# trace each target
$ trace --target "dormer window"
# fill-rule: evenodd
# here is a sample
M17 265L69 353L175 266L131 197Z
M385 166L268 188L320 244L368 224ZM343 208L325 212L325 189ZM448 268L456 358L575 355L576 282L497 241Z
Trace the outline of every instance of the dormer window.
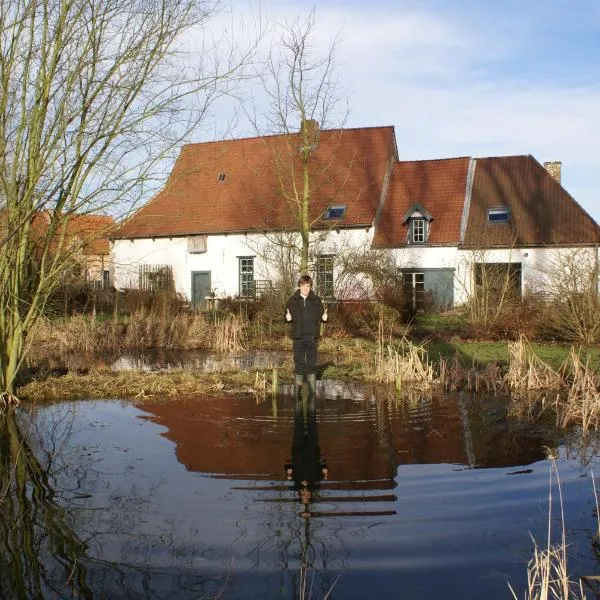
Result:
M421 243L425 243L426 239L426 220L423 218L412 218L409 220L410 226L410 238L411 242L417 244Z
M403 224L407 225L407 244L427 244L431 222L433 218L422 205L417 203L412 206L405 214L402 221Z
M322 217L326 220L338 220L343 218L346 209L346 205L336 205L334 206L329 206Z
M499 207L488 208L488 221L492 223L505 223L509 221L510 217L510 212L508 207L503 206Z

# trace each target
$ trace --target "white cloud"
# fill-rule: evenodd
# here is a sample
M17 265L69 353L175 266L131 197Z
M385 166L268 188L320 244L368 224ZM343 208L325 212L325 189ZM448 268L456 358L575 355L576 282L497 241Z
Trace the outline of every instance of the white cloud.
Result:
M400 156L407 159L464 155L532 154L539 160L562 160L565 186L596 220L600 220L600 205L595 196L599 184L600 140L600 87L593 78L568 88L561 78L543 80L536 76L535 64L527 64L528 54L539 47L542 35L558 36L556 27L546 31L539 26L542 13L504 13L497 8L470 10L467 2L462 2L463 12L427 9L433 3L421 2L416 8L404 9L405 3L398 2L384 6L373 1L369 7L335 6L324 2L319 8L315 52L325 53L332 38L341 30L342 43L339 49L339 77L342 87L349 90L350 117L347 126L395 125ZM292 2L263 3L263 12L273 20L292 19L306 13L307 8ZM232 11L251 23L250 5L237 3ZM580 60L579 56L565 56L565 64L556 64L557 70L569 70L568 60ZM571 32L577 23L570 17L569 28ZM241 126L240 133L249 133ZM580 24L589 29L590 23Z

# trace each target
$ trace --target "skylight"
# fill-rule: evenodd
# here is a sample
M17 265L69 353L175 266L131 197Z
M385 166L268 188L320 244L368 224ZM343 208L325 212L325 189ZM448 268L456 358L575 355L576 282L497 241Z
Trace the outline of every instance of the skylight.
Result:
M495 207L488 209L488 219L490 222L501 223L508 221L510 215L508 207Z
M336 205L334 206L329 206L325 212L323 218L326 220L333 220L340 219L345 215L346 205Z

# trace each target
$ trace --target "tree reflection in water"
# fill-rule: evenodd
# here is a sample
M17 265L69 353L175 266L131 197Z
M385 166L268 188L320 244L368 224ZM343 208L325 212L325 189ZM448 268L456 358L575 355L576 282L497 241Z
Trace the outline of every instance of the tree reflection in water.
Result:
M197 547L184 547L184 542L178 541L170 523L164 523L158 532L143 531L136 521L136 515L160 485L155 481L141 493L126 476L120 486L114 473L102 471L101 461L91 449L73 443L71 439L75 413L71 406L64 404L43 409L43 418L38 422L37 413L15 409L0 414L0 596L2 600L94 598L172 598L175 589L177 598L215 598L222 589L226 578L208 577L186 569L186 558L198 555ZM158 567L155 552L167 547L174 559L170 565L161 554ZM110 494L99 505L93 499L102 489ZM112 551L120 547L120 554Z
M52 593L60 598L75 596L83 598L92 598L92 593L86 581L86 545L72 530L69 512L57 503L48 472L36 457L17 417L24 415L10 409L0 414L0 551L2 556L0 571L0 597L5 598L43 598Z

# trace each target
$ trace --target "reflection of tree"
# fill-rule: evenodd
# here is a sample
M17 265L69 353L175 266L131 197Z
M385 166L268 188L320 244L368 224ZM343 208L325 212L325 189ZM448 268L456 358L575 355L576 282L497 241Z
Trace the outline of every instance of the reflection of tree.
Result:
M92 598L92 593L86 582L86 567L84 563L87 546L77 536L72 529L67 511L58 504L47 473L34 454L17 421L17 416L13 410L0 413L0 545L2 557L0 575L0 595L4 598L41 598L51 591L61 598L69 590L78 597Z

